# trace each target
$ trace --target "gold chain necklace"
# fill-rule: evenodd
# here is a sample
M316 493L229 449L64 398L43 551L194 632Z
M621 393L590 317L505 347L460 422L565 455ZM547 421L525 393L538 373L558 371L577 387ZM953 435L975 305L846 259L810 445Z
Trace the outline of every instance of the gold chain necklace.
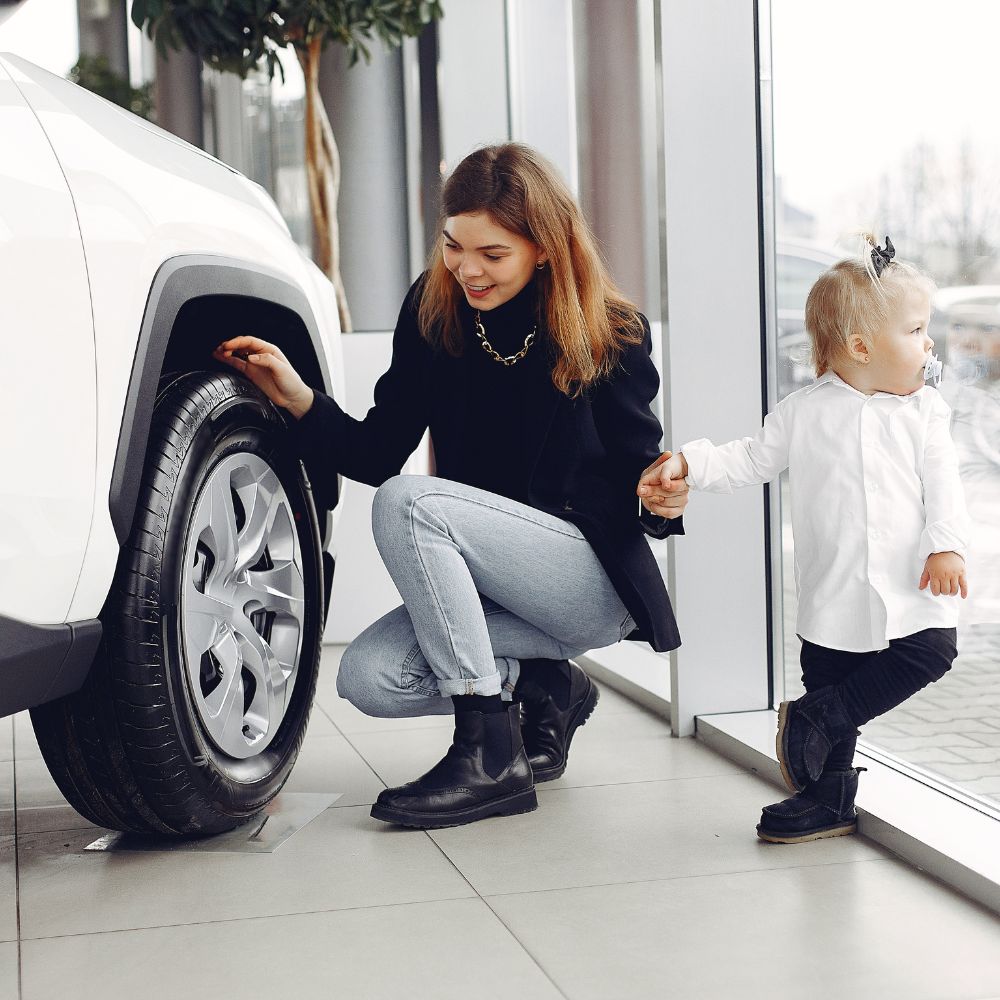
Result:
M511 366L515 364L525 356L536 337L537 325L533 328L531 333L526 337L522 349L515 354L506 357L499 354L493 347L487 338L485 329L481 321L481 314L477 310L475 318L475 329L484 350L497 361L507 366Z

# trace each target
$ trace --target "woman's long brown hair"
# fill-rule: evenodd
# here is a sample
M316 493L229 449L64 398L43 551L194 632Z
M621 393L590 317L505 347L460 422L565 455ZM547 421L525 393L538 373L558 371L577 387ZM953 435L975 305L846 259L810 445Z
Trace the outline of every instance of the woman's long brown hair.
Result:
M418 311L418 323L423 337L434 346L443 346L452 356L463 353L459 307L464 298L460 285L443 264L443 221L457 215L486 212L496 224L535 243L547 255L548 265L536 275L542 319L555 346L556 363L551 377L557 389L573 397L599 378L611 372L624 345L642 342L644 331L637 307L625 298L610 279L579 206L553 167L532 148L516 142L477 149L460 162L443 186L441 224L429 262Z

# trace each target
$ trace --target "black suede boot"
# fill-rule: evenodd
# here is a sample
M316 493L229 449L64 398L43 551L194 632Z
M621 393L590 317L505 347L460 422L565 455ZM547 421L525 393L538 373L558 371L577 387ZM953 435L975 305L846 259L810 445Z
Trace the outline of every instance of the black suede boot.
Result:
M585 723L596 705L599 695L597 687L582 669L570 661L523 660L516 691L523 704L522 731L524 743L536 783L559 778L566 769L570 744L577 728Z
M838 687L831 685L806 694L796 700L780 703L776 741L776 752L782 775L788 788L793 791L802 791L809 783L818 780L833 746L856 734L856 726L847 714Z
M372 817L388 822L419 828L435 828L462 825L493 815L510 815L534 810L537 805L531 770L522 742L517 703L512 703L502 711L495 713L456 710L454 742L440 762L418 780L381 792L371 811Z
M852 834L857 830L857 815L854 806L857 791L859 774L865 768L851 768L845 771L824 771L820 778L801 792L778 803L764 807L756 832L762 840L775 843L794 844Z

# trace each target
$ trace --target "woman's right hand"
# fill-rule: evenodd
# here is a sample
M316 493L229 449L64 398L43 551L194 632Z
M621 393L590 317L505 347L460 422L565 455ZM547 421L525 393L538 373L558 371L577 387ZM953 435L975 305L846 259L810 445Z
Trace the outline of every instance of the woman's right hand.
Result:
M276 405L284 408L298 420L311 408L314 398L313 391L301 378L280 350L274 345L255 337L243 335L224 341L212 352L215 359L230 366L253 382Z

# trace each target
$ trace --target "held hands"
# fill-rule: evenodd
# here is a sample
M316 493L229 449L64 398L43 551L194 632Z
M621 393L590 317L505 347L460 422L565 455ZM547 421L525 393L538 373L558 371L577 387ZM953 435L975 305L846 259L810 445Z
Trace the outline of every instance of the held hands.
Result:
M954 551L932 553L927 559L919 584L919 589L923 590L930 586L931 592L934 596L944 595L953 596L960 594L963 599L967 597L968 590L964 558Z
M682 454L674 455L667 450L643 472L636 491L643 505L650 513L670 519L680 517L687 504L689 486L683 481L688 471L687 464Z
M284 408L298 420L311 408L314 399L313 390L304 382L279 349L270 343L251 336L239 336L223 342L213 352L213 358L232 367L253 382L276 405Z

